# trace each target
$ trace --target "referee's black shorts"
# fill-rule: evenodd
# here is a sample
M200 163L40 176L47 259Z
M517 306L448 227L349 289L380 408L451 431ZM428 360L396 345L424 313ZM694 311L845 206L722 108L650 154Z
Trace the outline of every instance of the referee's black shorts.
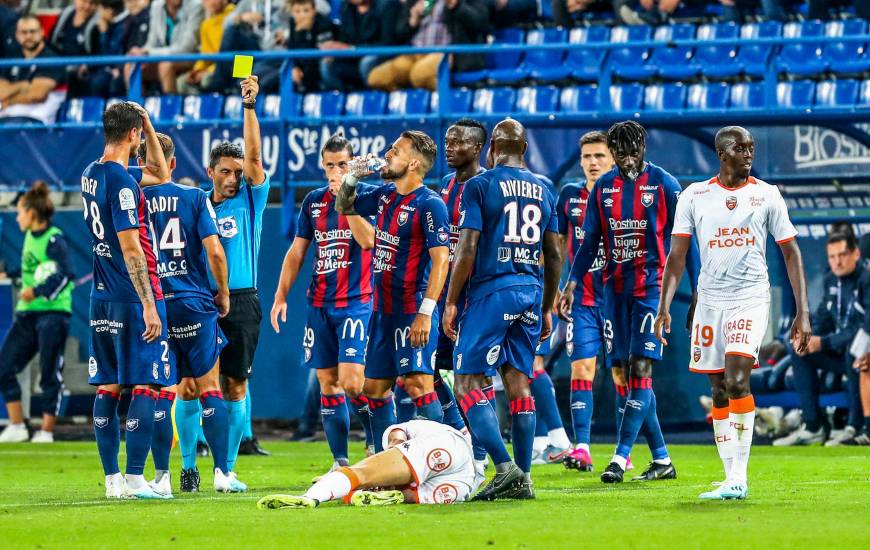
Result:
M220 374L239 380L250 378L254 356L259 340L260 325L262 318L261 306L256 289L244 289L230 291L230 310L227 316L219 320L219 325L229 342L220 355Z

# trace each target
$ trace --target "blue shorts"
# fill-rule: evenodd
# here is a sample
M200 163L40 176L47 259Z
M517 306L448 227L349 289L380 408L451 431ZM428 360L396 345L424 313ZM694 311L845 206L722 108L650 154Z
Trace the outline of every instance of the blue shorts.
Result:
M628 360L630 356L644 357L657 361L661 360L663 349L654 332L654 322L660 298L639 298L624 294L615 294L608 292L605 299L604 315L605 319L604 336L606 356L609 367L614 361L623 362Z
M160 338L150 343L144 341L142 335L145 330L142 303L110 302L91 299L90 306L88 375L90 385L119 384L123 386L142 385L171 386L177 382L170 354L165 303L161 300L155 303L162 322L163 332Z
M453 358L454 342L444 333L442 324L439 320L438 327L438 340L436 350L436 358L434 362L434 368L437 370L453 370ZM465 303L464 295L457 305L457 322L461 318ZM439 302L438 307L439 317L443 318L444 302Z
M540 287L532 285L522 285L502 289L468 303L460 322L459 335L454 352L454 373L463 375L480 374L492 377L502 365L508 364L531 378L535 353L541 331L541 315L542 293Z
M551 325L552 329L549 337L545 340L539 342L535 350L535 356L546 357L550 355L552 350L552 347L557 336L557 332L559 329L560 324L558 318L554 314L551 318Z
M583 359L595 358L601 350L604 333L605 320L603 315L602 308L595 306L588 306L578 305L579 301L575 300L571 313L572 322L568 325L566 339L566 350L571 362Z
M315 369L335 368L341 363L365 364L367 332L372 311L372 303L364 303L343 308L307 306L307 320L303 338L304 362L309 367Z
M369 329L369 340L366 355L367 363L365 371L366 378L379 379L392 379L398 376L416 373L434 374L433 368L438 340L438 324L440 324L440 317L437 308L431 318L432 324L428 344L422 348L412 348L410 338L410 328L417 314L384 314L376 311L372 313Z
M212 369L228 341L218 324L219 314L212 300L201 297L170 299L166 302L167 318L169 325L169 342L179 377L184 378L192 377L197 378L204 376Z

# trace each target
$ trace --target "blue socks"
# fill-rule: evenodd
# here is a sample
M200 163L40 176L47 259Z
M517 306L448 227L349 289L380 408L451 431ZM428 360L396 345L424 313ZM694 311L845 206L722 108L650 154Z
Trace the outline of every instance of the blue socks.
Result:
M151 446L151 451L154 462L155 470L169 471L169 460L173 436L173 431L171 413L172 406L176 396L174 392L160 391L155 407L154 418L154 425Z
M249 387L245 399L245 417L246 419L244 427L244 431L242 436L242 440L247 440L253 438L252 424L252 405L250 389Z
M335 460L346 466L348 457L348 436L350 421L345 394L339 394L329 395L321 393L321 409L322 423L329 447Z
M175 419L178 432L179 443L182 459L182 468L187 470L196 468L196 450L200 428L200 419L201 409L199 400L183 400L179 399L176 404Z
M228 412L227 405L223 398L222 391L209 391L202 394L200 398L202 409L202 431L211 450L215 468L219 468L224 474L228 474L230 470L227 463L228 447ZM194 461L196 454L196 445L194 442L193 449Z
M514 461L521 470L526 473L530 473L536 421L535 402L532 397L517 398L510 402L510 410L512 417L512 442L514 453Z
M373 441L376 453L383 451L382 441L385 430L391 425L396 423L396 414L394 404L394 396L391 394L382 399L367 396L372 432Z
M495 410L483 390L475 389L460 398L460 404L476 441L492 458L495 465L511 462L511 460L500 434L500 430ZM529 454L530 456L532 440L528 440ZM477 450L474 457L477 458Z
M662 460L668 458L668 453L657 415L656 398L653 391L649 407L643 426L643 433L646 439L652 455L653 460Z
M417 416L417 411L413 400L404 388L403 384L398 381L394 388L395 403L396 409L397 423L403 423L412 420Z
M593 404L592 381L582 380L571 380L571 411L575 444L590 444L591 422L593 414Z
M561 418L556 401L554 386L550 377L545 371L535 371L534 377L530 383L530 388L534 402L534 408L531 410L537 410L537 422L543 424L542 435L546 436L550 430L554 430L563 427Z
M233 471L236 460L238 455L239 447L247 423L245 399L238 401L226 401L228 413L228 439L227 466L229 471Z
M126 436L127 464L125 473L132 475L143 475L145 463L150 450L154 424L154 418L157 396L157 392L149 389L133 389L132 398L126 419Z
M350 403L364 430L365 436L365 442L367 447L374 445L372 430L369 414L368 403L364 395L360 394L359 396L350 398Z
M120 445L120 433L118 411L117 413L120 395L98 388L93 407L93 413L94 431L98 450L105 475L111 475L120 472L118 457Z
M416 398L414 402L418 415L429 420L435 421L440 423L443 422L443 414L441 405L437 393L433 391Z
M619 430L619 439L615 454L625 458L630 454L631 449L646 418L653 398L652 383L651 378L637 378L631 377L629 381L630 390L627 399Z
M434 386L441 406L443 419L442 422L460 431L466 427L465 423L460 413L453 393L451 389L441 378L436 372Z

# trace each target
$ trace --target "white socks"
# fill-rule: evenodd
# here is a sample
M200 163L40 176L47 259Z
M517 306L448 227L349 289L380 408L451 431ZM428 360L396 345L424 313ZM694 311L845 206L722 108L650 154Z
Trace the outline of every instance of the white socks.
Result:
M545 450L549 443L549 436L535 436L533 442L533 452L537 453L541 453Z
M141 489L149 486L148 485L143 475L126 474L125 476L127 485L130 489L135 490Z
M729 401L729 422L734 435L733 449L734 457L729 480L745 484L747 480L747 472L754 429L755 407L753 395Z
M728 407L720 408L714 407L712 411L714 437L720 459L722 460L725 477L727 479L730 475L732 467L734 455L734 432L731 427Z
M554 446L558 448L563 449L571 448L571 444L564 427L548 431L548 438L550 443Z
M615 463L621 467L623 471L625 471L627 462L627 458L621 456L616 454L614 454L611 460L611 462Z
M341 499L352 491L354 487L351 479L342 471L335 471L327 474L311 487L303 496L316 500L321 503L336 499Z

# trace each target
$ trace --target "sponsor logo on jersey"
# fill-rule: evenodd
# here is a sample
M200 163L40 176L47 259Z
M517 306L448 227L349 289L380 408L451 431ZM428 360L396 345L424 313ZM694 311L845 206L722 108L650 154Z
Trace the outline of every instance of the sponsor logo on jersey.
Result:
M645 342L644 346L647 351L655 351L657 347L657 345L653 342Z
M135 431L139 426L139 420L137 419L129 419L126 421L125 428L126 426L126 431Z
M506 247L499 247L497 253L497 261L504 263L511 261L511 252L510 248Z
M455 368L458 372L461 369L462 365L462 353L458 353L455 359Z
M639 187L641 191L657 191L659 187L658 185L642 185Z
M133 191L127 188L122 188L119 192L118 197L119 201L119 205L122 210L131 210L136 208L136 202L135 197Z
M494 365L498 359L500 354L501 349L501 345L495 345L487 351L486 360L488 365Z
M159 368L158 364L156 362L152 363L152 376L155 380L160 378L159 377Z
M410 326L402 328L396 329L394 333L394 346L396 350L407 347L407 345L410 335Z
M215 412L215 408L214 407L210 407L208 408L204 408L202 413L203 417L207 418L213 416Z
M107 426L110 420L106 417L94 417L94 425L99 428L103 428Z
M154 421L157 422L161 421L165 419L166 413L164 410L156 410L154 413Z
M106 243L101 242L93 246L93 253L98 256L108 258L112 257L109 245Z
M619 188L602 188L601 192L604 194L613 194L618 193L622 190Z
M136 225L138 222L136 215L136 213L132 210L128 210L128 219L131 225Z
M605 198L603 202L604 206L608 208L612 207L614 202L612 198Z
M351 358L356 356L358 352L355 348L347 348L345 351L345 356Z
M231 238L238 234L238 227L236 219L232 216L217 219L218 230L222 238Z
M428 453L426 459L428 468L434 472L441 472L449 468L452 463L452 456L446 449L440 448L435 448Z
M654 194L650 192L643 192L641 198L641 202L645 207L649 207L653 204L654 200Z
M757 242L756 237L752 235L751 231L749 227L719 227L713 238L709 240L708 245L710 249L718 248L718 249L738 247L755 246Z
M402 211L398 213L397 221L399 225L403 225L407 222L409 218L409 214L405 211Z
M319 209L311 209L310 216L312 218L319 218L321 214L321 210Z
M765 201L764 197L760 197L752 196L750 198L750 206L754 208L757 208L761 206Z
M404 357L400 359L400 367L405 368L409 365L409 359L406 357Z
M88 372L90 377L92 378L96 375L98 371L98 367L96 359L92 355L88 361Z
M726 197L725 202L726 207L730 210L734 210L736 208L737 204L737 197L735 196L730 196Z
M582 209L578 207L574 207L576 208L571 209L570 214L573 216L580 216L582 212Z
M364 339L365 329L362 320L347 318L343 324L342 329L342 339L348 338L355 339ZM350 348L346 351L350 352L351 350L356 353L355 349ZM359 330L359 337L357 337L357 333Z

